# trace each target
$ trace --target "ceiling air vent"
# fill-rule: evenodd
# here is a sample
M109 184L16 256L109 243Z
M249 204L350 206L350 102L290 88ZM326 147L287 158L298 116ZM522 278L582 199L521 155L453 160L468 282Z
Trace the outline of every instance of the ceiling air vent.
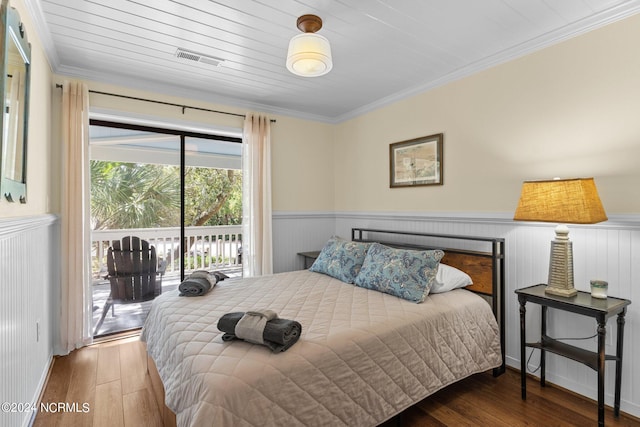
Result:
M219 66L224 60L220 58L216 58L199 53L187 50L180 48L178 48L176 52L176 57L192 61L199 62L215 66Z

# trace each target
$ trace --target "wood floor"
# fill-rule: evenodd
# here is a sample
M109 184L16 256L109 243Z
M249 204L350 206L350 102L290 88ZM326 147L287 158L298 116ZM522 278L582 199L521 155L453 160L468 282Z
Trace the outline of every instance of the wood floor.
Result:
M146 358L143 344L134 337L84 348L73 352L68 356L56 358L41 402L48 403L78 403L79 411L51 413L39 413L34 423L35 427L70 426L161 426L159 411L153 398L150 379L146 372ZM403 412L401 418L402 427L436 426L597 426L597 406L595 402L553 386L542 387L532 378L527 385L527 401L522 401L520 397L520 378L518 372L508 369L504 375L494 379L490 373L478 374L444 389ZM640 420L622 414L620 418L614 418L611 409L607 408L606 426L640 426ZM382 425L386 427L397 427L396 419ZM88 411L82 412L82 406L88 403Z
M161 426L159 411L154 400L149 376L147 370L144 345L136 337L132 339L119 340L83 348L73 352L68 356L56 358L41 401L45 403L78 403L80 408L86 402L89 407L88 411L39 412L34 423L34 427L103 426Z

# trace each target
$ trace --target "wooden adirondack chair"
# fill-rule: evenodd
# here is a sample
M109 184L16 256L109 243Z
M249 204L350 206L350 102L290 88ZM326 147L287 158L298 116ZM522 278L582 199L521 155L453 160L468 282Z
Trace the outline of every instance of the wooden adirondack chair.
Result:
M162 262L158 265L155 248L146 241L134 236L126 236L120 241L114 240L107 253L107 266L108 274L104 277L109 279L111 290L103 309L102 315L95 328L94 334L96 336L110 308L114 317L115 315L114 304L122 304L139 303L151 300L160 295L162 291L162 277L166 268L166 263Z

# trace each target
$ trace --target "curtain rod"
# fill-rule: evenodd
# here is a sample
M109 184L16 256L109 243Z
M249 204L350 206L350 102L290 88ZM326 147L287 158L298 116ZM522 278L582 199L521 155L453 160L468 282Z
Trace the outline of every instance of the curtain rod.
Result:
M208 109L204 108L185 105L161 101L143 98L124 95L105 92L93 90L89 90L89 93L93 93L97 94L110 96L122 98L139 101L154 103L182 108L182 113L184 114L186 109L192 109L202 111L215 113L235 116L239 117L246 118L247 115L217 110ZM56 88L63 88L63 84L56 84ZM271 124L277 121L274 119L270 119Z

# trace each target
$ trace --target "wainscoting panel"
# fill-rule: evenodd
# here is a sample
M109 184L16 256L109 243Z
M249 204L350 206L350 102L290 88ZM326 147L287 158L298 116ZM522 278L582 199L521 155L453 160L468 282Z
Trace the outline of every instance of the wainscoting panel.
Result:
M44 384L53 353L52 331L52 297L58 282L58 273L59 269L57 259L59 236L56 216L46 215L30 218L0 219L0 403L6 402L16 406L4 408L0 416L0 427L28 426L33 414L25 405L35 405Z
M296 253L320 250L326 242L334 233L335 220L333 214L319 213L280 213L273 214L273 235L274 273L297 270L304 268L304 259Z
M510 215L501 214L440 215L395 213L334 213L333 219L326 213L318 214L316 220L313 213L274 215L274 250L274 263L281 272L301 268L302 261L293 262L296 252L320 249L325 240L333 234L350 239L352 227L373 228L445 234L458 234L504 238L506 250L505 270L506 280L506 364L520 369L519 330L519 306L514 290L547 281L550 241L554 239L555 224L513 222ZM574 250L574 272L576 289L589 291L589 280L598 278L609 281L609 295L632 300L626 316L621 410L640 418L640 372L632 355L640 353L640 223L637 217L625 217L594 225L570 225L570 235ZM549 353L547 359L547 380L593 399L597 399L597 379L595 371L581 364ZM559 338L585 338L569 342L591 350L596 349L596 322L590 318L549 309L548 335ZM529 304L527 308L527 341L539 340L540 310L539 305ZM615 366L613 362L606 362L606 404L613 405ZM607 354L615 354L616 321L610 318L607 328ZM539 363L539 352L534 350L529 361L529 370L534 371Z

